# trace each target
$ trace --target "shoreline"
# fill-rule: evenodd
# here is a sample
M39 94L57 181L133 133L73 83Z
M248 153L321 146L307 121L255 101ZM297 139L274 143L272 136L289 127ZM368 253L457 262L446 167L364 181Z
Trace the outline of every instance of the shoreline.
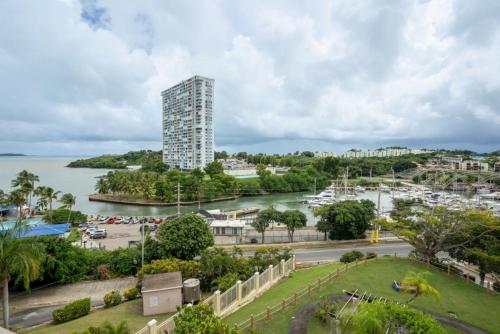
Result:
M116 197L112 195L106 194L92 194L87 198L91 201L108 203L128 205L147 206L172 207L176 206L179 204L176 202L159 202L154 200L138 199L129 199ZM181 206L197 205L199 203L203 204L234 200L239 198L243 195L236 195L232 196L208 200L192 201L187 201L179 202L180 207Z

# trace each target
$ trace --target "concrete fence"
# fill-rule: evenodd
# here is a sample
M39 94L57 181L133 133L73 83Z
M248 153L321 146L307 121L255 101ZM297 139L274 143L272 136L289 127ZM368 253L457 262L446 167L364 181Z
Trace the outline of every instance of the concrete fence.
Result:
M218 290L211 296L201 302L212 305L215 315L222 317L226 316L235 311L242 306L252 301L270 288L282 278L288 276L295 268L295 254L288 261L282 260L278 265L274 266L270 265L268 269L261 273L257 272L245 282L239 281L229 289L222 293ZM172 316L161 323L157 323L154 319L148 322L147 326L135 333L137 334L170 334L175 332L175 317L180 313L177 313Z

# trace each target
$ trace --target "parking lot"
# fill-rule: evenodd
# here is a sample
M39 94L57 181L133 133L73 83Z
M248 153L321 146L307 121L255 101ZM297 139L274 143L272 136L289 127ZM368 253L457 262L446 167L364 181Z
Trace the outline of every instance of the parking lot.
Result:
M89 239L85 246L88 247L104 247L109 250L112 250L121 247L128 247L130 241L141 241L140 224L99 224L95 223L94 225L100 228L106 229L107 237L102 239Z

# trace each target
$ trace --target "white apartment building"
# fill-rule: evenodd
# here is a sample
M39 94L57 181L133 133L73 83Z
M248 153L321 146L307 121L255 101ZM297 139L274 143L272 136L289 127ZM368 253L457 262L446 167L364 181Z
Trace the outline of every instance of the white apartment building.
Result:
M432 150L424 149L395 148L385 148L381 149L369 150L364 151L360 150L352 149L344 153L341 157L348 158L354 158L375 157L388 157L399 156L407 154L422 154L432 152Z
M194 76L162 92L163 132L163 162L173 168L184 170L189 170L203 167L214 160L213 106L214 92L214 80L199 76Z

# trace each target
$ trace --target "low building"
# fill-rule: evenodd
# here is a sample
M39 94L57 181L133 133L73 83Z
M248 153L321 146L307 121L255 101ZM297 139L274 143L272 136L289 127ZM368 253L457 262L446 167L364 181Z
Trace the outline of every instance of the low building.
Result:
M495 161L493 168L494 172L500 172L500 161L496 162Z
M332 157L336 157L338 155L334 152L326 152L316 151L314 154L315 157L320 158Z
M237 219L227 219L225 220L212 220L209 224L212 230L214 236L214 240L215 244L219 245L226 244L238 244L242 242L244 234L245 225L245 221Z
M455 165L455 169L459 170L474 171L488 171L489 167L488 163L484 162L481 162L477 160L467 160L460 163L456 163Z
M146 316L176 312L178 306L181 307L183 298L182 297L182 276L180 272L171 272L169 273L165 273L150 275L145 275L142 282L142 287L141 291L143 300L143 315Z

